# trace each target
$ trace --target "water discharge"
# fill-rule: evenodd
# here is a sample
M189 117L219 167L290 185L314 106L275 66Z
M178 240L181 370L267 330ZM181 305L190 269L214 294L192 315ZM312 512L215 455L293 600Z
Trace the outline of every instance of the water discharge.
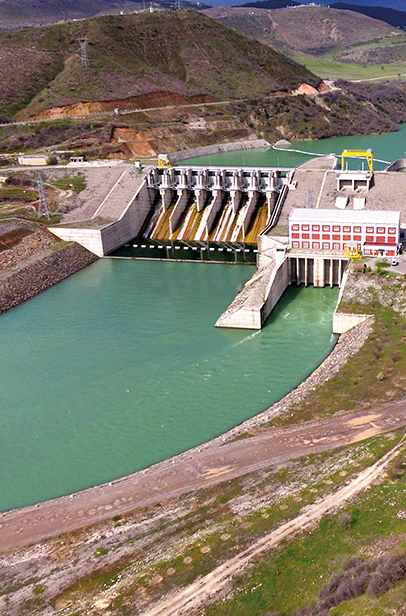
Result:
M316 367L331 350L335 339L331 332L332 313L338 289L291 288L286 292L262 332L216 329L212 325L254 270L251 266L104 259L17 308L0 316L1 370L0 410L0 511L18 507L110 480L142 468L210 439L262 410L293 388Z

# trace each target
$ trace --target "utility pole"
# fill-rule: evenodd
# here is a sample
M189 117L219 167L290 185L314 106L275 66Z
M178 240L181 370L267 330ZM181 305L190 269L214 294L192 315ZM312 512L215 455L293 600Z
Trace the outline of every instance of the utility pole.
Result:
M45 192L43 181L41 175L39 175L37 180L39 196L38 214L38 218L45 217L49 220L51 215L51 211L46 197Z
M87 53L86 47L88 40L86 36L83 38L79 38L78 41L80 45L82 66L88 68L90 65Z
M307 208L312 209L313 207L313 193L311 188L309 186L307 197Z

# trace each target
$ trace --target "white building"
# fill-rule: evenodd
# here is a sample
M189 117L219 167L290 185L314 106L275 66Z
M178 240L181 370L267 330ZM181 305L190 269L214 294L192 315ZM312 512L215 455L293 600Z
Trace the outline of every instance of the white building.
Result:
M349 242L356 242L358 246L358 251L364 255L377 256L396 256L400 233L400 212L392 211L346 210L312 209L298 208L293 210L289 216L289 248L298 248L329 251L336 250L346 250Z

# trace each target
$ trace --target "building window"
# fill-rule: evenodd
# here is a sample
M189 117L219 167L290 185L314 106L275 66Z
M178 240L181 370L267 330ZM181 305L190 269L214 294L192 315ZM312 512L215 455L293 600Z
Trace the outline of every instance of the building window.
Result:
M296 241L292 243L292 247L295 248L299 248L299 242Z
M354 232L355 233L361 233L361 227L357 226L356 227L355 226L353 230Z
M370 255L371 253L372 252L368 249L365 249L364 252L365 255Z
M313 242L312 244L312 248L315 249L319 249L320 247L320 243L318 242Z
M328 225L323 225L322 230L324 232L329 232L330 230L330 226Z
M396 234L396 228L389 228L388 230L389 234Z
M339 232L341 231L341 227L339 226L333 226L333 231L335 232Z
M307 224L303 224L302 226L302 230L305 231L309 231L309 225Z
M372 227L367 227L366 230L367 233L374 233L374 228Z
M323 243L323 249L328 249L326 250L330 249L330 244L328 243Z
M316 232L320 230L320 226L318 225L312 225L312 231L316 231Z
M292 226L292 230L299 230L299 225L297 224L293 224Z
M385 228L379 227L377 229L377 233L382 234L386 233L385 232Z
M338 243L334 243L333 245L333 249L336 250L340 250L340 244Z
M349 233L351 230L350 226L345 226L344 225L343 230L345 233Z
M303 248L309 248L309 242L303 242Z

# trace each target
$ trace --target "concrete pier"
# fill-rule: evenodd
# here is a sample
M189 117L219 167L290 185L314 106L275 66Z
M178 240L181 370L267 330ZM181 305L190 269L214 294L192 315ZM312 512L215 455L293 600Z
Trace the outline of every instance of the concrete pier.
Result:
M288 286L292 284L311 284L318 287L341 285L348 259L341 256L334 257L318 254L296 255L286 251L286 245L283 241L263 235L259 237L258 269L216 323L217 327L242 328L260 330ZM341 322L337 316L336 328L348 328L346 322Z

